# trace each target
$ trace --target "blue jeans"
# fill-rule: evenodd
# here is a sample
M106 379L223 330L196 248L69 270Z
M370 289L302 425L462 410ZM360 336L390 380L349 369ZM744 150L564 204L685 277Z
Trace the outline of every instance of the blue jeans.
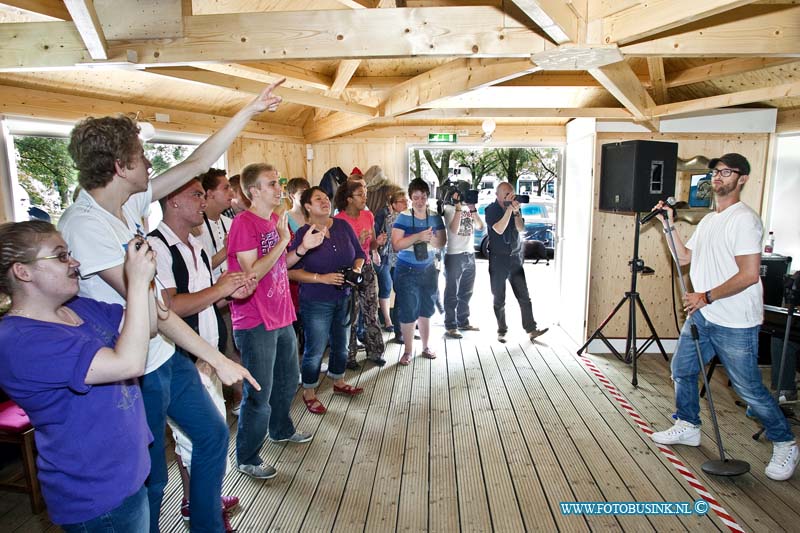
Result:
M330 341L328 376L335 381L344 377L347 362L350 328L347 324L349 320L349 306L350 298L346 296L337 300L325 301L320 301L301 299L300 304L300 313L303 318L305 338L305 349L302 362L303 388L315 388L319 385L321 360L326 346Z
M164 435L167 415L183 430L193 443L190 484L190 511L192 518L191 531L207 531L217 533L223 529L220 500L227 452L229 432L226 424L201 382L198 371L190 358L178 351L157 369L141 377L141 387L148 425L154 437L154 442L150 445L151 471L146 484L148 492L150 515L150 533L159 532L158 522L164 490L168 479L164 443Z
M290 406L297 388L299 372L295 332L291 325L268 331L262 324L254 328L234 331L234 336L239 347L243 364L261 386L261 391L256 391L246 380L243 385L242 405L240 411L236 444L237 463L241 465L259 465L263 462L258 454L268 434L275 440L290 438L296 431L290 416Z
M390 297L392 286L392 277L391 268L388 262L388 256L380 265L374 267L378 282L378 297L381 299L386 299Z
M446 284L444 294L445 322L445 329L452 329L469 325L469 303L473 292L476 270L474 252L445 254L444 265Z
M435 308L434 302L437 296L438 272L433 263L423 268L416 268L403 265L398 263L395 267L394 278L394 285L396 294L395 303L398 318L400 323L414 323L420 317L429 318L433 315Z
M747 328L731 328L717 325L706 320L700 311L691 316L698 329L700 349L705 366L716 354L723 365L735 391L743 401L747 403L764 426L767 438L774 442L790 441L794 439L788 423L777 403L763 384L760 371L757 364L759 326ZM698 375L701 371L690 329L690 321L686 321L682 330L671 364L672 377L674 381L677 411L677 418L696 425L700 425L699 410Z
M150 517L146 487L143 486L135 493L127 498L116 508L91 520L75 524L60 525L66 533L140 533L147 530Z

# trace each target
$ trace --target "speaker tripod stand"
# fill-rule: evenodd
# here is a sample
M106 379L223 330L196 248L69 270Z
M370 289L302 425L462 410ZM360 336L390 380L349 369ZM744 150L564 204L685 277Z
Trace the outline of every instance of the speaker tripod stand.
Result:
M600 339L615 356L626 363L632 363L632 378L631 382L634 387L638 387L638 376L637 359L652 343L656 343L664 359L669 360L665 350L637 290L637 284L638 274L645 270L644 261L638 257L641 222L640 213L635 214L635 227L633 257L628 263L631 270L631 280L630 291L626 292L616 306L577 352L579 356L594 339ZM628 323L625 353L621 354L610 342L602 331L627 301L628 305ZM641 346L637 348L636 327L636 306L640 309L651 334Z

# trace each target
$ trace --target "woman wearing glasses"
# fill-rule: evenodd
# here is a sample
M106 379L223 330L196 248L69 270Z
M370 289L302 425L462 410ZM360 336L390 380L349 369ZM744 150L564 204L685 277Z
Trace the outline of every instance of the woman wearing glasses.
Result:
M38 476L51 519L66 531L107 531L109 524L115 532L140 532L149 528L149 508L144 482L150 471L148 445L153 440L147 425L139 386L135 378L144 372L149 339L156 330L155 298L148 291L155 272L155 254L140 240L130 241L126 251L127 308L78 297L79 262L72 258L64 240L51 224L41 221L2 224L0 232L0 296L10 298L10 306L0 322L0 386L27 413L36 431Z

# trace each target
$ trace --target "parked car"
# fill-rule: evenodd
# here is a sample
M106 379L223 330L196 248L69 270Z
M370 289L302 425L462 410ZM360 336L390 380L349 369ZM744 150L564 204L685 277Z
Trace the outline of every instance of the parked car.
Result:
M548 197L531 197L530 203L522 204L521 211L525 224L524 239L525 259L544 260L548 261L554 257L555 239L555 203L553 199ZM474 244L475 250L480 252L484 257L488 257L489 239L487 231L476 229L474 235ZM478 213L485 222L485 211L487 204L477 205Z

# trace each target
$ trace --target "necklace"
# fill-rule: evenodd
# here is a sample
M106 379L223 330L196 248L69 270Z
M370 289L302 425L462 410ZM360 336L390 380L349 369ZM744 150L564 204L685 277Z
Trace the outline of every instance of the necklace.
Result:
M24 311L17 309L11 309L5 313L7 317L8 315L24 317L29 319L42 321L41 319L34 316ZM70 323L66 325L76 326L74 327L80 326L82 322L73 318L71 311L66 311L67 321Z

